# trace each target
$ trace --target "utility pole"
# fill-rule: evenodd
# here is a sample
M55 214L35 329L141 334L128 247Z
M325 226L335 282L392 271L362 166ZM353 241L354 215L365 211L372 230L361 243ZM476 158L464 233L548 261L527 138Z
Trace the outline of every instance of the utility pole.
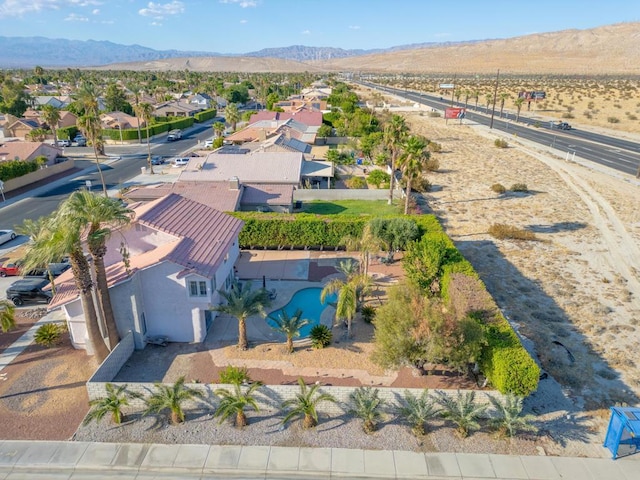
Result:
M497 72L495 87L494 89L493 102L492 111L490 125L490 129L494 128L493 127L495 110L497 93L498 89L499 79L499 68Z

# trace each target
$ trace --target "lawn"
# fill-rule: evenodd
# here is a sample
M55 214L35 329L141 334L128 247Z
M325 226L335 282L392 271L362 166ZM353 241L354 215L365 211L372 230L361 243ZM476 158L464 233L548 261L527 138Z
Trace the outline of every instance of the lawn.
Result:
M335 201L331 202L323 201L304 202L302 208L302 212L323 215L367 215L376 216L402 213L400 206L394 201L394 205L388 205L387 200L366 201L368 200L346 200L342 201Z

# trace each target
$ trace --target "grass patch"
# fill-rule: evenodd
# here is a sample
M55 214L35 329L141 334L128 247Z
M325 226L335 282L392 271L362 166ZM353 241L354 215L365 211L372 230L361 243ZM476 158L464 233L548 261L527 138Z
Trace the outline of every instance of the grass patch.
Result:
M347 200L330 202L322 201L304 202L302 208L302 212L321 215L367 215L376 216L396 214L402 213L399 205L394 198L394 205L388 205L386 200L371 201L361 200Z

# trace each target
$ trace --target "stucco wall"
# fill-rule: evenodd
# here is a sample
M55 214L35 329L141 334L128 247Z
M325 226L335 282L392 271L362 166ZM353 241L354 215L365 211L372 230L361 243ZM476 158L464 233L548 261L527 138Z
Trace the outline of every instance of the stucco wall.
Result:
M133 334L131 331L124 336L115 348L111 352L95 372L88 382L108 382L114 378L131 355L133 353L135 345Z
M324 200L327 201L338 200L383 200L388 198L388 190L384 189L328 189L324 188L318 189L298 189L294 190L294 201L301 201Z

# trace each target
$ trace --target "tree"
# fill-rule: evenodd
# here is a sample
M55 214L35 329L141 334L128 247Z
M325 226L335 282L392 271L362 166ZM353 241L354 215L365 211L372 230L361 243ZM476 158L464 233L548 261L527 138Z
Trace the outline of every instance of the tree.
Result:
M507 92L504 92L500 93L498 98L500 99L500 117L502 117L504 108L505 102L510 96Z
M222 296L226 303L212 308L213 311L228 314L238 319L239 335L238 348L245 351L248 347L246 328L246 321L248 317L259 314L265 316L264 310L270 303L268 292L264 289L251 290L251 282L245 282L241 284L234 278L229 291L219 290L220 295Z
M368 161L372 161L372 155L375 149L381 144L383 136L383 132L374 132L366 135L360 138L359 145L361 151L364 156Z
M44 120L52 131L54 138L54 145L57 146L57 127L60 120L60 110L50 105L45 105L42 109L42 116Z
M347 236L340 242L345 246L347 251L358 251L360 254L360 260L359 265L361 274L368 276L368 272L371 254L379 252L382 247L382 241L372 233L371 224L367 224L363 229L362 235L358 237L352 236Z
M111 83L106 88L104 97L105 103L105 107L107 111L121 111L129 114L132 113L132 108L127 99L125 92L116 83Z
M232 392L226 389L218 389L214 391L215 395L221 398L220 403L214 414L215 417L220 417L220 424L231 415L235 415L235 426L238 428L246 427L248 423L245 411L248 407L253 408L256 412L260 411L254 395L255 391L263 385L261 382L254 382L244 392L240 384L234 384Z
M519 97L514 101L514 105L516 106L517 111L516 122L518 122L523 103L524 103L525 99L521 97Z
M223 137L222 136L225 130L225 124L222 122L215 121L213 125L214 134L215 134L217 138Z
M409 212L409 200L411 193L411 186L413 181L421 176L426 164L430 157L430 153L426 149L429 142L425 139L421 137L412 135L407 138L403 146L403 153L400 159L400 163L403 175L406 180L405 200L404 213L406 216Z
M29 96L24 90L24 86L21 82L16 82L9 78L6 78L3 83L2 88L0 91L0 112L8 113L17 117L22 117L24 113L28 108L29 102Z
M390 219L382 218L375 218L369 222L371 230L371 234L381 240L387 248L389 261L393 259L394 252L405 249L408 244L419 237L420 232L416 222L410 219L400 218L394 218Z
M240 119L238 108L235 103L229 103L225 110L225 115L226 123L231 125L234 132L236 130L237 124Z
M439 286L435 288L434 282L438 282L442 272L442 267L451 256L455 254L456 250L447 240L443 235L434 234L424 236L418 241L408 243L404 255L403 262L403 266L409 281L428 292L432 292L439 291Z
M135 106L135 112L137 117L145 124L147 131L147 148L148 152L147 163L150 173L150 174L154 174L153 167L151 159L150 140L151 130L150 132L149 124L153 111L153 107L150 103L143 102Z
M376 423L381 419L382 415L381 409L385 402L379 398L379 390L368 387L360 387L349 394L350 403L348 413L360 418L363 422L363 429L365 433L370 434L376 430Z
M279 101L280 101L280 98L278 94L279 93L273 92L266 97L266 109L269 110L273 110L273 105Z
M43 128L34 128L34 129L27 133L26 136L30 141L37 142L42 142L46 139L47 131Z
M478 89L474 89L471 94L471 99L472 97L475 101L475 109L477 112L478 108L478 102L480 94L479 90Z
M494 99L493 94L490 93L485 95L486 105L486 110L487 114L489 112L489 108Z
M102 197L87 191L76 191L61 205L65 213L79 223L81 230L88 226L87 237L88 247L92 257L97 286L96 290L98 302L103 313L108 335L110 349L112 350L120 340L111 303L104 259L107 251L106 242L114 229L131 221L132 210L125 207L116 199Z
M497 412L497 416L491 418L490 424L500 432L503 436L513 437L520 431L527 431L536 432L537 428L529 423L536 418L532 415L522 415L523 405L523 398L508 393L504 398L503 402L491 395L487 395L491 403Z
M5 333L15 328L15 308L13 304L8 300L0 300L0 330Z
M108 195L100 162L98 157L99 149L102 148L102 129L100 120L97 114L90 113L87 113L79 118L77 124L79 128L92 145L94 150L95 160L101 181L103 192L106 198Z
M308 388L301 376L297 381L300 387L300 391L294 398L284 401L281 406L281 410L289 410L282 422L283 425L295 418L299 417L303 417L303 428L308 429L317 426L318 422L318 417L317 408L320 403L327 402L335 403L336 399L331 395L327 393L319 393L320 384L317 383Z
M275 323L274 329L286 336L287 351L291 354L294 350L293 342L293 338L300 336L300 329L310 323L310 321L302 317L303 313L301 309L297 309L291 317L284 309L279 311L277 317L272 316L268 317Z
M413 433L417 436L425 435L426 429L426 422L438 415L439 411L436 406L432 397L428 394L428 390L424 389L419 397L405 389L404 396L400 400L400 404L397 409L397 413L409 423L412 428Z
M132 393L127 391L128 385L115 386L110 383L106 383L105 387L107 392L107 396L89 401L90 410L84 420L82 425L86 425L93 421L100 422L107 414L111 415L112 420L116 425L120 425L124 417L121 409L129 405L129 399L134 398L141 398L141 395Z
M388 205L393 203L393 194L395 178L396 164L399 155L402 142L408 133L409 129L404 118L399 115L393 115L389 123L386 124L384 128L383 139L386 149L390 152L391 166L390 164L391 174Z
M481 415L486 411L487 405L475 403L475 391L470 391L463 393L458 391L456 397L454 398L443 392L437 391L437 401L443 408L442 416L451 421L456 425L458 434L463 438L467 437L470 431L480 428L478 421Z
M147 407L144 413L145 415L149 414L160 413L165 410L169 410L171 423L175 425L185 421L185 414L183 408L184 403L193 399L203 397L203 392L185 386L185 377L180 377L173 385L169 386L155 383L156 392L147 400Z

